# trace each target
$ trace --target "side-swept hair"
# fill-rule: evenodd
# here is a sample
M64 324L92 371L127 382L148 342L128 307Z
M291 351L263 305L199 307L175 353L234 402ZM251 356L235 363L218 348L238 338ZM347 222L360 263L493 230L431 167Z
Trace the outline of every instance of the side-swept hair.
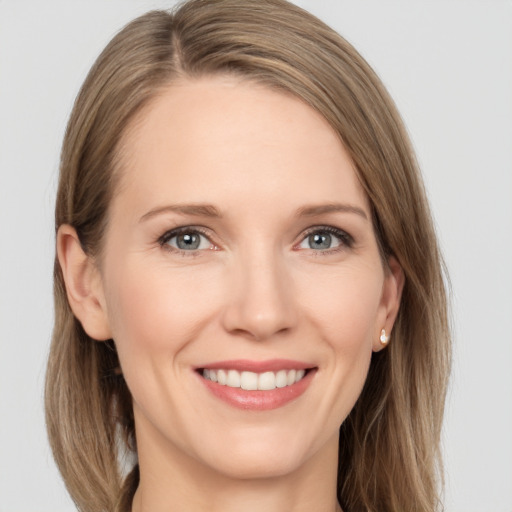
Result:
M362 394L340 430L338 498L343 508L351 512L435 511L440 507L439 490L441 477L440 436L450 362L450 340L442 263L422 182L408 136L396 108L376 74L350 44L314 16L283 0L190 0L173 11L154 11L135 19L113 38L94 64L76 100L63 143L56 209L56 228L65 223L75 228L85 252L99 258L110 205L116 186L122 138L130 122L157 93L179 79L193 79L208 75L231 74L296 96L318 111L338 134L351 157L371 205L374 227L384 260L393 255L406 274L402 302L389 347L373 355L369 372ZM97 342L87 335L68 305L62 271L56 258L54 272L55 323L46 379L46 420L52 450L67 487L80 512L128 512L138 481L138 465L125 477L119 462L120 454L136 447L131 397L120 371L114 342Z

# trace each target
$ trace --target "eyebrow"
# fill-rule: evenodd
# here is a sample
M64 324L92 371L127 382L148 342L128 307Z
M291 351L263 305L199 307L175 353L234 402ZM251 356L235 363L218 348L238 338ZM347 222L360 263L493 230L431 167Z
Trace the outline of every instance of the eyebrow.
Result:
M144 214L139 220L140 223L156 216L168 213L175 213L185 215L220 218L221 214L215 206L207 204L177 204L173 205L168 205L155 208Z
M208 204L175 204L155 208L144 214L138 221L143 222L156 216L168 213L175 213L183 215L199 216L203 217L218 218L223 217L215 206ZM352 205L333 203L328 204L314 205L301 207L296 212L296 217L308 217L337 212L357 214L368 221L368 216L362 208Z
M361 208L353 205L336 203L331 203L327 204L307 206L298 209L295 216L302 217L306 217L338 212L345 213L352 213L360 216L366 220L368 220L368 217L365 211Z

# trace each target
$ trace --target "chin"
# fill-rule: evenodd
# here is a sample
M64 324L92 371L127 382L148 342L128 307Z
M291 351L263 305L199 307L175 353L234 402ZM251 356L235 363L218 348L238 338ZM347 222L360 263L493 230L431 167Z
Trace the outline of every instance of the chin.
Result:
M230 478L239 479L254 479L277 478L296 473L309 460L313 454L319 451L318 438L315 443L300 436L291 436L289 430L280 432L279 430L266 429L262 432L241 432L229 434L230 442L226 443L222 442L214 446L210 445L213 450L209 450L200 457L208 466L218 473ZM334 446L334 452L337 457L337 450Z
M289 455L282 453L278 455L263 451L256 454L246 454L230 453L228 457L223 458L223 460L217 460L215 465L212 469L219 474L231 479L253 480L283 477L292 474L300 469L305 460L297 454Z

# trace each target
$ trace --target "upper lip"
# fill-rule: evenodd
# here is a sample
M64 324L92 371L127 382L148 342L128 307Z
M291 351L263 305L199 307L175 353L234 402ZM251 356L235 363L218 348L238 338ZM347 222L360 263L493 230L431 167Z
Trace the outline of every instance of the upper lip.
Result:
M256 373L261 373L271 371L298 369L303 369L305 370L315 368L315 365L310 363L286 359L277 359L257 361L255 360L239 359L235 360L216 361L199 366L195 369L213 369L236 370L240 372L244 371L248 371Z

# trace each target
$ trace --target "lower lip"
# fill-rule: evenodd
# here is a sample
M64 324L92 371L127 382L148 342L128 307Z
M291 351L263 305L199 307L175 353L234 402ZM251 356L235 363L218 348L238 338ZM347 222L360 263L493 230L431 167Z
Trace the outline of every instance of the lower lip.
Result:
M292 385L265 391L257 390L250 391L219 384L204 378L199 373L199 377L208 390L218 398L232 406L245 410L262 411L276 409L281 407L295 400L303 394L311 383L317 369L312 369L298 382Z

